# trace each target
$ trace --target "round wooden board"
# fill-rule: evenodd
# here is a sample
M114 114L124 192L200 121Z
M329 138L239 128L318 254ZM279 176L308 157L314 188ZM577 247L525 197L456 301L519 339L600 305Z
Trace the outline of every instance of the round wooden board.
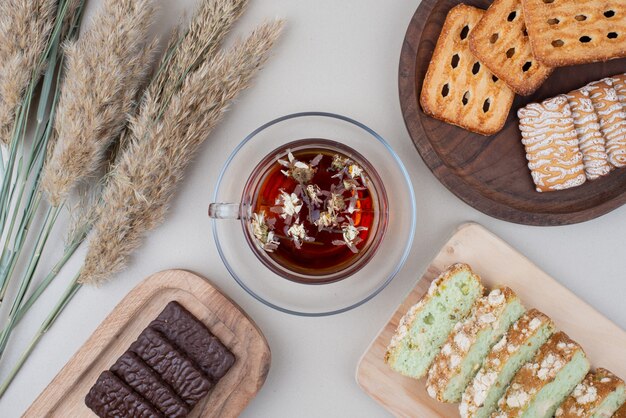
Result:
M409 25L400 57L399 76L400 101L406 126L415 145L426 164L438 179L451 191L469 205L493 217L516 223L542 226L571 224L589 220L607 213L626 203L626 169L616 170L606 177L569 190L539 194L535 191L527 164L518 126L517 110L530 102L540 101L580 87L589 82L626 71L626 58L607 62L559 68L551 76L532 96L516 96L513 106L503 130L494 136L484 137L434 119L424 114L419 105L419 96L425 74L447 13L460 0L422 0ZM464 3L485 9L490 5L490 0L468 0Z

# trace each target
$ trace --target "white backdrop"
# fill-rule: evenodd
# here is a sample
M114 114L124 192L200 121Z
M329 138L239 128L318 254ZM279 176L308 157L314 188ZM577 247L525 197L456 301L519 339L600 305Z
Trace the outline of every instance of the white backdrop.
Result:
M626 276L624 266L626 255L626 206L594 221L572 226L545 228L515 225L490 218L466 205L440 185L422 162L405 129L399 105L397 89L397 67L404 32L419 1L409 0L251 0L250 8L237 27L236 33L246 32L265 18L279 16L288 19L286 31L268 64L251 89L244 93L191 165L164 225L150 234L144 246L135 255L129 268L101 289L83 289L37 348L10 390L0 402L0 417L18 418L124 295L145 277L154 272L170 268L185 268L206 276L246 310L264 332L273 352L272 367L265 385L243 415L247 417L387 417L387 413L359 389L353 376L359 357L418 278L427 264L457 226L466 221L478 221L513 245L551 275L619 325L626 329ZM270 310L247 295L231 278L219 260L212 238L206 211L219 169L227 156L243 137L261 124L283 114L309 110L322 110L345 114L367 124L386 138L401 156L410 171L417 196L418 220L415 244L407 265L386 290L366 305L340 316L314 319L292 317ZM39 325L44 314L79 266L79 256L66 268L52 290L16 332L5 364L12 363L26 340ZM167 33L185 10L190 11L197 0L163 1L158 31ZM89 0L88 17L103 0ZM57 257L50 253L43 262L49 268ZM52 237L61 244L63 237L60 232ZM6 365L0 371L3 376L8 372Z

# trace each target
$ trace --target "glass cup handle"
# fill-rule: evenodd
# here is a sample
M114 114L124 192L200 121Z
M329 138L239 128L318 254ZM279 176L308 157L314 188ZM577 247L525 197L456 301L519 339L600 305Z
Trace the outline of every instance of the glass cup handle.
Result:
M217 219L240 219L240 203L211 203L209 206L208 214L210 218Z

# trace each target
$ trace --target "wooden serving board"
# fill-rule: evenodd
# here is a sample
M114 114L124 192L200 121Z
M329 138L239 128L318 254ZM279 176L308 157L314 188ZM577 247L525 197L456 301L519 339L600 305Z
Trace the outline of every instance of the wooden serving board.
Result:
M425 295L431 282L448 266L457 262L468 263L481 278L488 289L500 284L509 286L518 294L526 308L536 308L550 316L558 328L564 331L583 347L593 366L606 368L626 379L626 333L544 272L502 240L477 224L466 224L461 227L447 243L431 263L424 274L367 350L358 364L356 378L359 385L373 398L397 417L417 417L421 418L440 417L450 418L458 416L457 404L441 404L429 397L425 388L425 379L417 380L405 377L391 370L384 362L386 348L402 316Z
M230 300L221 293L205 279L189 272L180 270L168 270L150 276L132 290L100 325L87 341L71 359L25 413L25 418L60 417L96 417L84 404L85 396L101 372L108 369L170 301L177 301L207 326L235 355L236 362L205 399L194 408L190 417L237 417L263 385L270 367L271 355L269 347L263 335L253 322Z
M459 0L422 0L409 25L402 49L399 68L399 89L401 106L406 126L415 145L426 164L443 185L469 205L491 216L511 222L534 225L561 225L586 221L604 214L626 203L626 169L616 170L608 176L572 189L557 192L539 193L535 191L528 167L518 125L517 110L530 102L535 102L582 87L589 82L626 71L626 58L607 62L558 68L532 96L517 96L503 130L494 136L484 137L434 119L424 114L419 104L419 96L425 74L447 13ZM461 0L463 3L486 9L491 0Z

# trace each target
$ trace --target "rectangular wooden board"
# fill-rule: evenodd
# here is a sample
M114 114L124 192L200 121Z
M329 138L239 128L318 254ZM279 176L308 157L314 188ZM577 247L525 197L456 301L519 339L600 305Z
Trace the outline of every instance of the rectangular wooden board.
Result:
M84 398L102 371L107 370L170 301L177 301L201 321L234 353L236 360L233 366L206 397L193 410L189 417L237 417L256 394L264 382L270 367L271 355L269 347L263 335L253 322L233 303L206 280L190 272L179 270L168 270L149 277L132 290L116 307L28 409L24 415L25 418L57 417L96 417L85 405Z
M488 289L500 284L509 286L519 295L526 308L534 307L550 316L559 328L567 333L584 348L593 366L606 368L626 379L626 333L543 271L501 239L477 224L467 224L462 226L444 246L428 267L424 274L369 347L358 364L356 380L366 393L397 417L417 417L421 418L440 417L450 418L459 416L457 404L441 404L429 397L425 389L425 379L417 380L405 377L391 370L383 361L386 348L401 318L413 304L417 303L427 291L430 284L442 271L455 262L467 263L482 279Z

